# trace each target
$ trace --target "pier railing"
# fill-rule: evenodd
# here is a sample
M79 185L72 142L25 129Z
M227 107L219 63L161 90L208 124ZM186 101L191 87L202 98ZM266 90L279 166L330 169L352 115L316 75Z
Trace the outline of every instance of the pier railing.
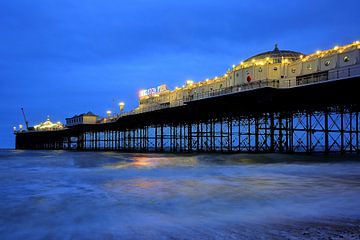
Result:
M185 98L185 102L207 98L225 95L244 91L262 88L263 87L269 87L278 88L280 84L280 80L270 79L263 79L265 80L260 80L244 84L228 87L221 89L214 90L202 93L196 93Z
M326 81L331 81L345 79L360 76L360 65L354 65L356 66L346 67L339 69L321 72L317 72L312 74L296 77L296 86L300 86L309 84L313 84ZM291 85L288 87L292 87Z

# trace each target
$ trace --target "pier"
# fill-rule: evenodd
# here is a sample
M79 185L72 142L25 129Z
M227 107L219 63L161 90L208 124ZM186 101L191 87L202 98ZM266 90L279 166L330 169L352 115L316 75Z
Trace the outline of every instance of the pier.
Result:
M180 104L173 106L162 106L144 111L122 114L112 121L98 124L83 124L70 126L60 130L48 131L16 131L16 149L35 149L97 151L152 152L210 152L233 153L271 153L275 152L284 153L329 153L333 152L346 153L358 153L360 149L359 143L360 75L360 65L354 65L349 67L337 68L336 70L317 72L313 74L300 75L285 84L279 79L267 79L249 84L230 86L217 91L206 92L185 98Z

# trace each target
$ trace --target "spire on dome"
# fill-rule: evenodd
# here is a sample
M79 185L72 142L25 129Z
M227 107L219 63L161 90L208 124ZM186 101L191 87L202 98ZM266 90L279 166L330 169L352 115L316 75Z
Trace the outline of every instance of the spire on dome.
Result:
M273 51L279 51L278 44L276 43Z

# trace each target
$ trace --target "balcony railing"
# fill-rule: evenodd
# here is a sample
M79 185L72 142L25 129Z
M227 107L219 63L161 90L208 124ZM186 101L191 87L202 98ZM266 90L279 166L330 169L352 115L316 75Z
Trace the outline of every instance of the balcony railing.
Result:
M238 92L256 89L264 87L269 87L278 88L279 86L279 80L267 79L263 80L261 80L245 84L237 85L221 89L214 90L201 93L195 93L191 94L184 99L184 102L187 102L207 98L225 95Z
M319 83L320 82L338 80L346 78L348 78L360 76L360 65L354 65L356 66L347 67L339 69L327 71L328 72L320 72L308 75L300 76L296 78L296 86Z
M360 76L360 66L359 64L354 66L340 69L336 70L329 71L329 80L343 79L344 78L355 77Z

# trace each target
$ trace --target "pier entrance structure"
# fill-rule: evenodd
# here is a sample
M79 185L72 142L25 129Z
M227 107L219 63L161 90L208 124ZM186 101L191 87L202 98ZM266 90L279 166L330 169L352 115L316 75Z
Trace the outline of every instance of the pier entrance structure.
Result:
M149 94L142 92L140 98L140 106L134 110L95 124L84 124L72 125L60 130L42 131L16 131L16 149L70 149L95 151L158 152L281 152L285 153L304 152L310 153L319 152L325 153L336 152L359 152L360 64L359 41L352 44L305 56L300 53L289 51L280 51L277 47L272 51L255 56L228 71L224 76L210 79L198 84L192 82L180 89L159 91L155 90Z

